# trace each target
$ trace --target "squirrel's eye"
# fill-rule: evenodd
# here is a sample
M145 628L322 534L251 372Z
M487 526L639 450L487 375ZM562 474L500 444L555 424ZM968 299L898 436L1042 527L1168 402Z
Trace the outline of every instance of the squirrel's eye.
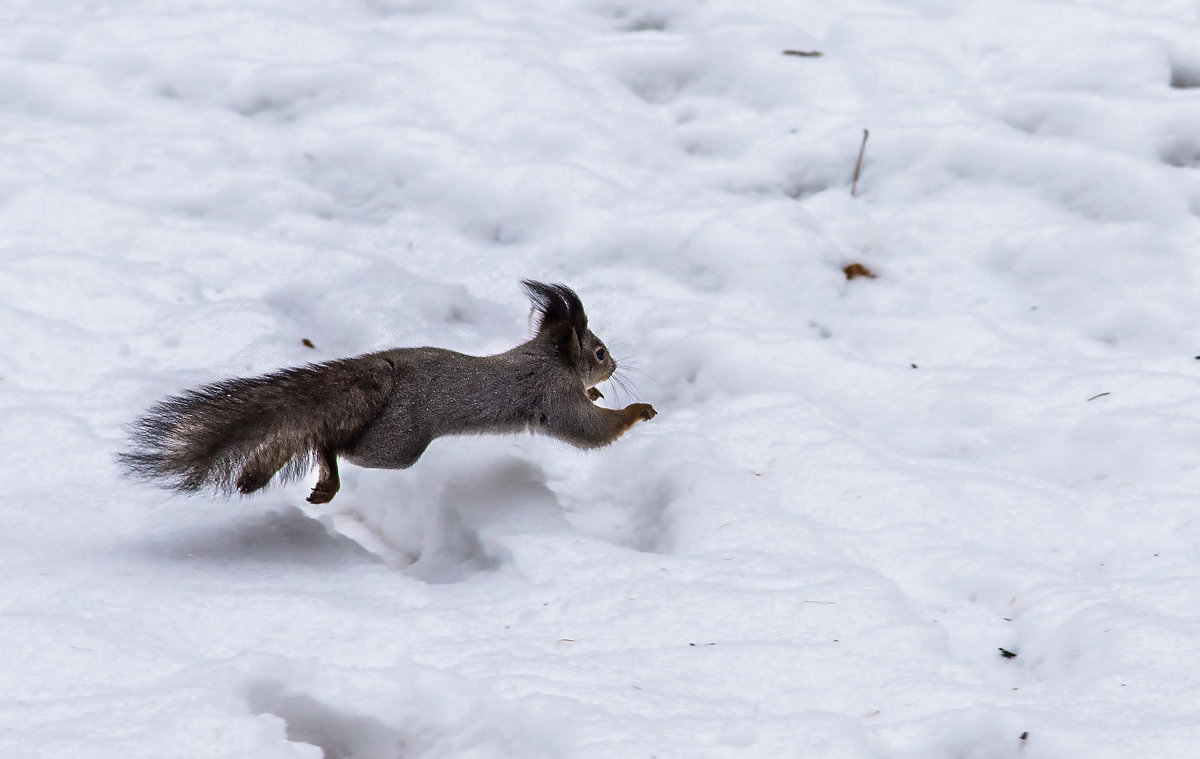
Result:
M596 348L595 355L596 359L600 361L604 361L606 354L606 350L604 347Z

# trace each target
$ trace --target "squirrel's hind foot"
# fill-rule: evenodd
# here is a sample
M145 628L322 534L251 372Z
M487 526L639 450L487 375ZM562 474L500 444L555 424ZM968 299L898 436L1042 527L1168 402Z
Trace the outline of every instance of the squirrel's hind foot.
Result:
M274 472L266 473L259 470L254 470L246 468L236 482L236 486L239 492L244 495L248 495L257 491L265 487L269 482Z
M322 504L330 502L340 489L340 481L337 464L336 453L331 447L323 447L318 452L319 476L318 480L307 500L311 504Z
M310 494L307 498L307 502L314 504L322 504L330 502L339 490L339 483L331 483L322 481L317 483Z

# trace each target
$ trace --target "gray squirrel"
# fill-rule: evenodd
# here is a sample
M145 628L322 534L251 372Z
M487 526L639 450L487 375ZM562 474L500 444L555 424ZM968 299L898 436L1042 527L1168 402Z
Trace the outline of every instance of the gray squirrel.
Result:
M368 468L403 469L414 465L433 439L444 436L529 431L546 434L585 449L609 445L636 423L657 415L651 404L635 403L617 411L595 405L601 394L594 386L612 376L617 366L603 342L589 330L583 305L574 291L563 285L526 281L522 283L540 317L535 337L505 352L488 356L473 356L433 347L401 348L284 370L258 377L222 380L160 401L129 427L132 449L119 456L129 474L182 492L253 493L265 487L279 473L283 481L303 477L315 462L320 476L307 501L317 504L329 502L340 489L337 458Z

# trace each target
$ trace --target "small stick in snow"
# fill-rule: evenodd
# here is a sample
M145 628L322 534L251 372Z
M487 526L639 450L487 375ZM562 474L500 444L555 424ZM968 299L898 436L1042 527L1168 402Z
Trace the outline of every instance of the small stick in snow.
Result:
M858 180L860 176L865 148L869 134L869 130L863 129L863 136L853 175L851 191L850 193L852 197L856 197L856 189Z
M1004 658L1009 659L1014 658L1018 655L1016 653L1005 649L1002 647L999 648L1000 655Z
M788 49L783 51L784 55L800 57L820 57L824 54L820 51L814 50L802 50Z
M1091 401L1105 396L1111 395L1111 392L1102 392L1087 399L1087 401Z

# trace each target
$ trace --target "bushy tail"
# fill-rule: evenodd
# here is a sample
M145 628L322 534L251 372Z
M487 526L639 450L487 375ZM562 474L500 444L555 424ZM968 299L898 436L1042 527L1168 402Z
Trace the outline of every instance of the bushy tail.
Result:
M376 353L369 355L280 371L260 377L224 380L162 400L130 426L131 450L119 456L129 475L186 493L208 490L224 494L253 492L265 486L280 471L283 481L304 476L322 449L335 451L350 443L381 410L392 389L393 364Z

